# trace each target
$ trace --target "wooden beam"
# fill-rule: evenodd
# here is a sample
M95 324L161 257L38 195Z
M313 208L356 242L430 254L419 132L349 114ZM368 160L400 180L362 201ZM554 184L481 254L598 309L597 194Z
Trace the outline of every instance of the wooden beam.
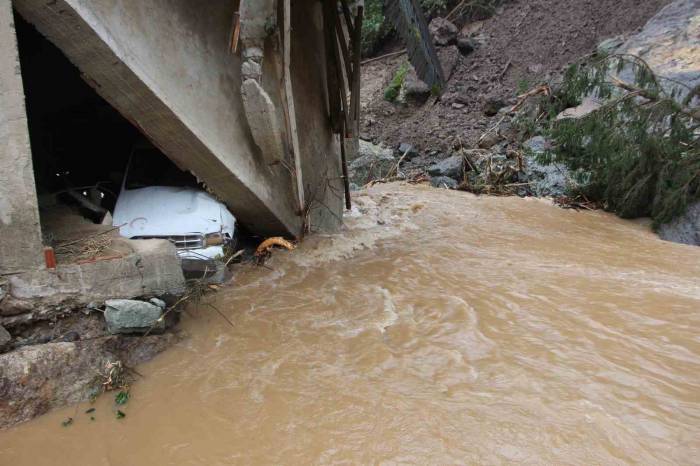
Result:
M305 200L303 178L301 162L301 155L293 93L290 70L291 60L291 11L290 0L283 0L283 57L284 95L286 103L286 111L294 161L295 169L296 187L300 213L303 213L305 208Z
M342 125L341 121L342 111L342 106L340 101L338 64L336 57L337 50L335 28L335 19L337 12L333 2L329 1L322 1L324 39L324 47L326 58L326 79L330 122L335 133L342 133Z

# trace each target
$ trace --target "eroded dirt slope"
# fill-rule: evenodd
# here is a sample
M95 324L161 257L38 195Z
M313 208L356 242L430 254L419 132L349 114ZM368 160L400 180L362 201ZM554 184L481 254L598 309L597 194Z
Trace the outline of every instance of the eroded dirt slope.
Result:
M489 126L490 119L482 113L483 101L491 96L511 100L519 86L534 86L538 82L560 72L566 65L593 51L600 41L617 35L633 33L670 0L523 0L510 3L497 15L479 25L468 25L480 45L476 51L465 57L461 57L440 99L429 99L427 103L419 107L398 105L387 102L381 97L384 88L405 58L401 56L376 61L363 66L363 109L362 138L394 146L401 142L411 143L422 151L437 150L447 153L460 137L465 146L473 145L484 130Z

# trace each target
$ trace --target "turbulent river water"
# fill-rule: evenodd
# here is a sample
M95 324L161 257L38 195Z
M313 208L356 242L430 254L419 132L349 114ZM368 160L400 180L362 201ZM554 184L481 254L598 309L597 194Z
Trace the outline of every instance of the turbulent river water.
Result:
M346 231L334 237L313 237L292 253L277 252L265 267L240 266L232 286L207 298L234 323L232 327L207 305L183 318L184 340L138 371L145 376L133 385L123 419L116 419L113 396L104 396L95 403L94 422L84 412L90 404L63 409L0 433L0 463L6 465L425 464L700 464L700 248L662 242L645 225L621 220L605 213L564 210L535 199L481 197L421 187L384 185L358 197ZM62 428L61 420L73 416L74 424Z

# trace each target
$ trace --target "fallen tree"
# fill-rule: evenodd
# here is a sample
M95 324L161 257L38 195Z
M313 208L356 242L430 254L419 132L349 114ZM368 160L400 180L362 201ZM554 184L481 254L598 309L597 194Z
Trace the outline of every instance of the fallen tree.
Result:
M577 192L594 201L600 201L609 210L625 218L651 216L655 228L683 214L689 205L700 197L700 86L691 88L682 83L657 76L646 62L637 56L621 54L601 57L589 62L572 65L567 71L562 84L543 106L546 117L540 120L543 134L554 142L552 148L541 156L542 161L563 163L570 169L577 183ZM566 108L581 105L585 99L595 99L599 104L586 114L566 117L559 113Z

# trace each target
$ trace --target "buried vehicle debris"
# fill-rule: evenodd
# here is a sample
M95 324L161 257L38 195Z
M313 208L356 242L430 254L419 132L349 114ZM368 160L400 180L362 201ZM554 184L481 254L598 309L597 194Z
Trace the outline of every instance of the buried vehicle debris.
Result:
M132 239L166 239L173 243L182 262L183 270L194 272L215 272L221 267L219 263L228 248L235 248L237 237L236 219L225 205L193 183L191 175L181 171L161 154L151 149L135 149L132 153L114 210L113 225L120 226L119 231L122 236Z

